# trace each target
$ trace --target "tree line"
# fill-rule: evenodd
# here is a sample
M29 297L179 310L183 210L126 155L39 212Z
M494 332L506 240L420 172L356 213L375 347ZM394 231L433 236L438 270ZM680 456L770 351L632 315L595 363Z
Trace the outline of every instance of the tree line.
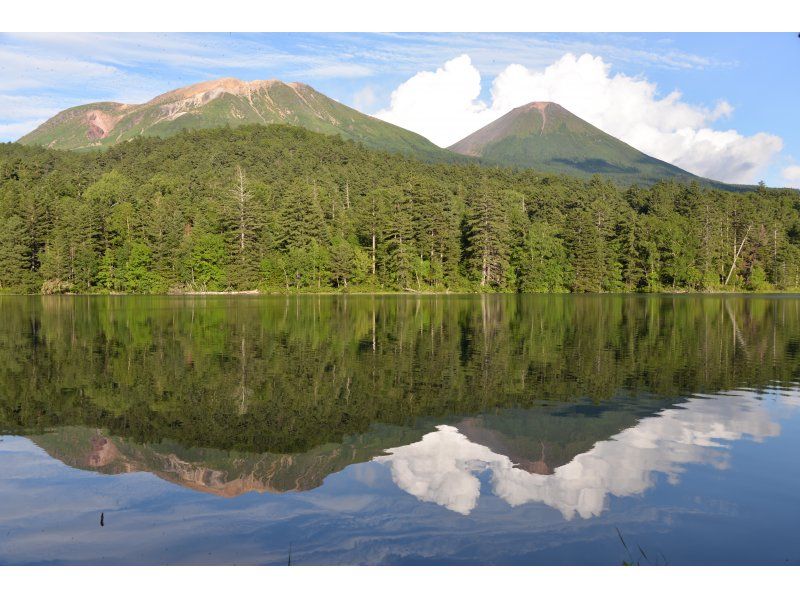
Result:
M154 293L259 289L270 292L430 291L587 292L706 290L795 290L800 288L800 192L766 188L763 184L748 192L732 192L667 181L648 187L621 188L598 176L588 180L515 169L483 167L469 164L432 164L368 149L356 143L275 124L188 132L168 139L140 138L100 152L65 152L7 144L0 145L0 292Z

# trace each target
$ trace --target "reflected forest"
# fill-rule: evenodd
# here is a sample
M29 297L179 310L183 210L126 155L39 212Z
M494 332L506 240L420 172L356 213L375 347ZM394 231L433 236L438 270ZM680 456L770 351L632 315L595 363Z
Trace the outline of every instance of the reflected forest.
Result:
M507 409L577 404L583 409L609 409L617 402L671 401L689 394L768 386L772 381L800 379L800 304L797 300L724 296L667 296L489 295L485 296L255 297L0 297L0 427L4 433L37 434L65 426L90 426L139 442L176 442L185 447L201 447L253 453L300 453L384 426L424 426L425 418L464 417Z

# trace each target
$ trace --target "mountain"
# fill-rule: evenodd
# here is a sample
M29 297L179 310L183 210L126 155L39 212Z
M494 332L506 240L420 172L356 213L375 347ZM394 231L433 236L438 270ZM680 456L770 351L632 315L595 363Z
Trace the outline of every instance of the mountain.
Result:
M192 85L165 93L143 104L126 104L103 102L78 106L62 111L19 140L23 144L43 146L56 149L76 150L109 146L139 136L169 137L185 129L200 129L248 124L290 124L320 133L335 135L360 142L371 148L407 154L422 158L452 160L453 154L438 147L420 135L361 113L338 102L301 83L286 83L276 80L266 80L246 82L231 78L225 78Z
M651 184L663 179L704 180L671 164L647 155L581 119L559 105L551 102L533 102L514 109L508 113L449 147L451 151L468 156L476 157L489 164L535 169L539 171L581 176L600 174L622 184Z
M647 186L664 179L694 181L729 190L744 190L738 187L701 178L670 164L647 155L593 126L555 103L535 102L519 107L446 149L440 148L420 135L360 112L325 96L306 84L267 80L245 82L231 77L191 85L162 94L143 104L100 102L70 108L61 112L18 140L22 144L65 150L82 150L107 147L139 136L169 137L182 131L254 124L288 124L362 143L369 148L399 153L432 162L458 162L476 158L486 164L534 169L541 172L583 176L601 174L622 185L638 184Z
M136 472L149 472L169 482L197 491L230 497L249 492L279 493L310 490L319 487L328 476L352 464L366 462L391 447L417 441L423 432L417 429L375 424L366 433L345 437L339 442L329 442L300 453L289 454L236 452L210 448L189 447L167 440L156 443L142 443L128 438L110 435L101 430L85 426L69 426L57 428L45 434L29 436L31 440L53 457L71 467L111 475Z
M392 449L415 443L444 421L452 425L470 441L510 458L518 469L542 475L552 475L556 469L591 449L596 443L613 437L670 404L649 399L633 398L632 402L610 403L600 406L583 403L540 406L530 409L504 409L471 416L451 416L440 418L423 418L411 425L401 426L372 423L364 433L344 436L340 441L328 442L298 453L263 453L225 450L211 447L189 447L170 440L146 443L83 425L57 427L45 433L28 437L51 456L71 467L111 475L135 472L149 472L169 482L194 490L229 497L249 492L278 493L309 490L319 487L327 477L353 464L366 462Z

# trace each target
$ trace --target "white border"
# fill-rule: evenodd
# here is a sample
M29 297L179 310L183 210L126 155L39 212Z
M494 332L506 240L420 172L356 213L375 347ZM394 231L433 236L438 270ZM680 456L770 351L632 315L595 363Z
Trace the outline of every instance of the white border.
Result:
M3 2L1 31L246 31L349 31L447 31L614 32L649 31L800 31L800 2L793 0L657 0L306 0L287 1L269 0L171 0L137 0L133 2L115 2L111 0L35 0Z
M799 568L691 567L411 567L296 567L292 568L220 567L21 567L0 569L4 595L57 597L102 595L117 598L169 598L177 596L201 597L268 596L323 598L472 598L513 598L524 596L642 598L720 597L724 598L790 595L800 577Z
M407 0L391 2L376 0L298 0L293 2L226 0L184 2L147 0L123 3L110 0L38 0L4 2L0 29L6 31L546 31L771 31L800 30L800 1L773 0L712 2L700 0L571 0L567 1L505 0L477 1ZM799 568L587 568L573 567L501 568L463 567L441 568L328 567L324 568L128 567L0 568L0 585L3 596L67 596L106 595L118 598L189 596L273 595L329 598L365 596L379 598L422 596L462 598L472 596L484 598L548 595L563 596L674 598L684 596L759 596L784 595L800 582Z

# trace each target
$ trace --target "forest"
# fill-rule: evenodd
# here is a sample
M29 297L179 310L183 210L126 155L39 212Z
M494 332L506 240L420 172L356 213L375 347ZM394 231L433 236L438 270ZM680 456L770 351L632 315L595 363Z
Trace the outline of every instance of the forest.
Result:
M0 293L173 293L257 290L270 293L361 292L552 292L791 291L800 289L800 191L759 186L743 193L667 181L652 186L620 188L599 175L587 180L520 169L494 168L472 164L435 164L368 149L357 143L284 125L250 126L181 133L168 139L138 138L103 151L69 152L11 144L0 144Z

